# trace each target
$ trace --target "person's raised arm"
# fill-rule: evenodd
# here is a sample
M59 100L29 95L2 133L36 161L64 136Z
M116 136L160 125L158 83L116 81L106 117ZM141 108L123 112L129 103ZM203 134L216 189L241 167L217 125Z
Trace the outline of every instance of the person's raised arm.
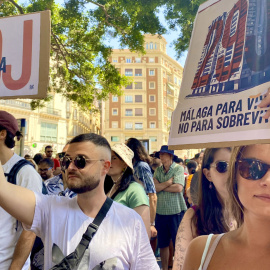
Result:
M173 267L173 270L182 270L186 253L188 246L193 239L195 235L195 234L192 223L192 219L194 215L195 214L193 209L191 207L185 214L179 226L176 238L175 251Z
M270 88L268 88L268 90L263 93L263 100L259 103L257 103L259 108L267 108L270 104ZM263 118L268 119L270 116L270 109L268 109L264 116L263 117Z
M34 192L22 187L12 184L8 183L5 177L1 163L0 164L0 205L4 210L17 219L26 225L31 226L33 221L34 214L35 208L35 197ZM31 175L28 176L31 177Z

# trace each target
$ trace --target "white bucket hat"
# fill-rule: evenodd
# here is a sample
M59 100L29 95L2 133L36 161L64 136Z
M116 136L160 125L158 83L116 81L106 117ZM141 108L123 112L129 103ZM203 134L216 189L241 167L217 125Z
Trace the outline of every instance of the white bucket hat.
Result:
M111 147L111 150L121 157L121 159L125 162L127 166L131 168L131 169L134 174L133 163L132 165L132 160L134 156L134 152L126 145L123 143L117 143Z

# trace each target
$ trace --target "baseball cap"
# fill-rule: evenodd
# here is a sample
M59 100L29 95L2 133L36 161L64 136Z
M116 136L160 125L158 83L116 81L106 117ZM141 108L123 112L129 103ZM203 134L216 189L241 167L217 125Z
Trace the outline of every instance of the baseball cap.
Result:
M14 116L9 113L5 111L0 110L0 125L6 129L8 131L14 136L15 136L18 131L19 133L19 128L18 123Z

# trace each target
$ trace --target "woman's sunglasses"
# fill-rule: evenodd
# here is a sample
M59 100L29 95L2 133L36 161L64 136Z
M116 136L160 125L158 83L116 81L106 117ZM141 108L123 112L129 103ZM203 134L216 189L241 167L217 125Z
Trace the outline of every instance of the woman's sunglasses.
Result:
M93 164L97 161L103 161L105 160L88 159L84 157L86 156L81 155L77 155L73 160L72 158L68 156L64 156L60 161L62 170L66 170L72 162L73 162L75 166L79 169L81 169L85 168L86 164Z
M237 164L238 169L241 176L242 177L248 180L258 180L264 177L267 172L270 168L270 165L266 164L259 160L250 158L251 159L246 158L248 159L241 159L236 162Z
M222 173L224 173L228 171L229 163L226 161L218 161L213 164L211 164L211 168L212 167L216 168L217 172Z

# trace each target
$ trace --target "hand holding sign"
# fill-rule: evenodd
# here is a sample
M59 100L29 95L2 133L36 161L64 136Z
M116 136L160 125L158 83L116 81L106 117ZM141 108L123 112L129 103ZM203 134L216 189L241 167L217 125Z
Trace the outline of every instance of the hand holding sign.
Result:
M270 104L270 89L269 87L267 91L264 95L264 97L260 104L258 104L259 109L260 108L264 108L269 106ZM270 109L268 109L268 111L266 113L263 117L263 118L268 119L270 116Z

